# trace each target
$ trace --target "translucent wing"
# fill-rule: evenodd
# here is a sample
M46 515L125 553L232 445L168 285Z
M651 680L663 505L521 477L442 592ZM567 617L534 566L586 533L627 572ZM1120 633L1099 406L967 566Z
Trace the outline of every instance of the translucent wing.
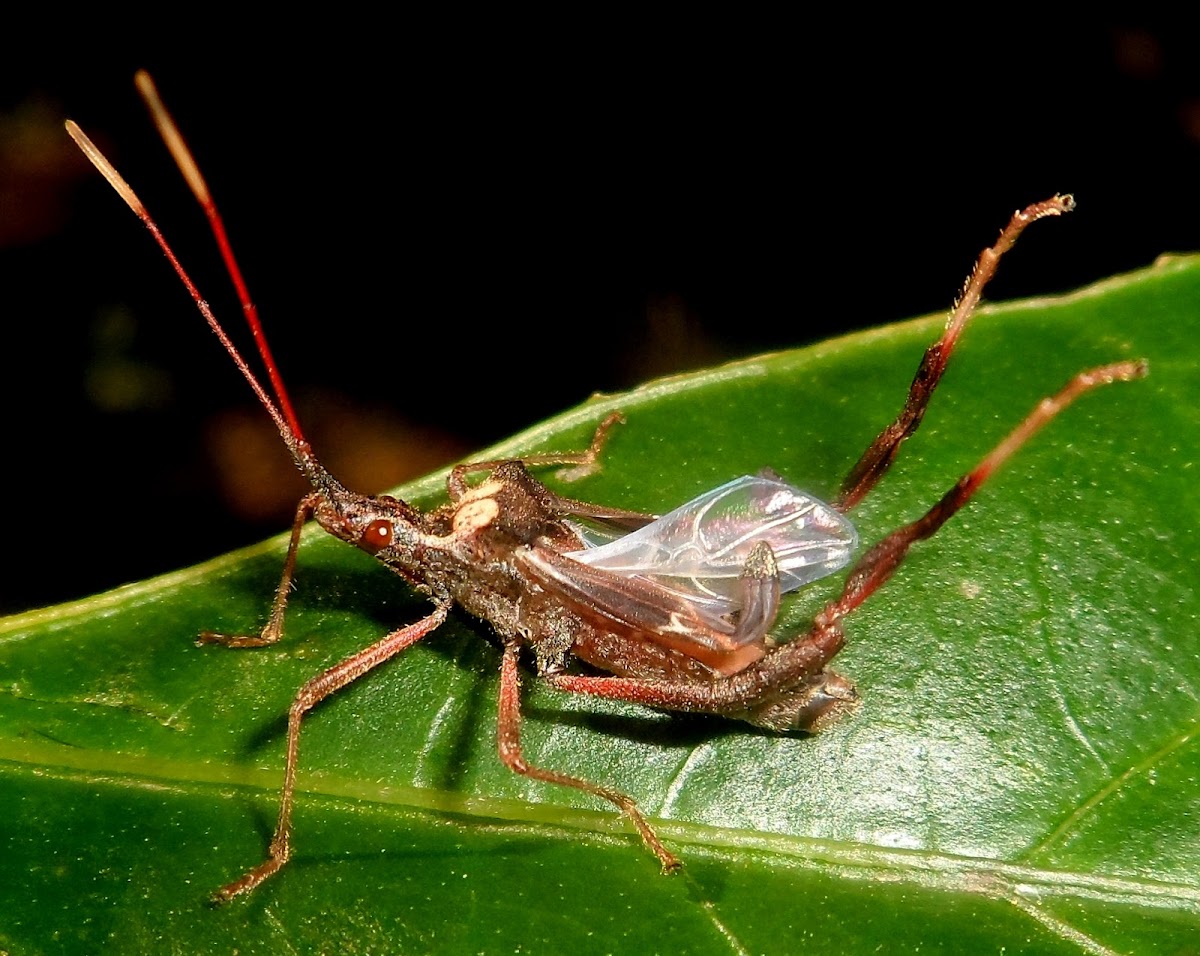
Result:
M698 497L636 531L613 540L578 528L589 548L568 554L572 560L620 575L648 578L719 616L735 609L736 582L755 543L766 540L772 547L779 567L781 590L786 593L823 577L847 565L857 544L857 533L846 517L823 502L781 481L746 475Z

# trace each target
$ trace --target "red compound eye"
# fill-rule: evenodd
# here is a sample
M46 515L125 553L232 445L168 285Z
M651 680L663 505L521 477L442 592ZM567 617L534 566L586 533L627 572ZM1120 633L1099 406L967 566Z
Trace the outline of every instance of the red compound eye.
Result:
M359 547L371 554L375 554L392 543L394 530L392 520L379 518L370 522L359 541Z

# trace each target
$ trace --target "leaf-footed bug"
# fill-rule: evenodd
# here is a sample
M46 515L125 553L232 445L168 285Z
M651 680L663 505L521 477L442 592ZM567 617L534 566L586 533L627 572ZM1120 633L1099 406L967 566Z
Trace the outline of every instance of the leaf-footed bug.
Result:
M1146 361L1121 361L1082 372L1036 408L922 517L888 534L855 562L840 594L818 613L808 631L789 640L771 634L783 593L848 565L858 538L846 516L871 490L918 427L954 348L999 260L1031 222L1072 210L1071 196L1056 196L1015 213L995 244L981 253L940 337L925 353L900 414L871 443L828 505L771 477L741 478L702 496L661 518L563 497L531 477L531 466L595 466L617 414L601 422L587 451L457 465L447 479L449 502L426 514L391 496L364 496L348 490L323 468L303 435L205 182L147 74L140 72L136 82L173 157L207 215L245 312L270 383L268 392L230 339L131 188L72 121L67 131L150 231L203 315L271 418L299 469L313 487L297 508L281 579L266 624L257 636L201 635L199 641L241 648L269 645L280 640L302 527L313 518L325 531L373 555L428 598L434 609L421 620L398 629L304 684L289 709L286 763L278 820L265 860L216 892L217 902L248 892L282 868L291 854L291 820L302 720L316 704L436 630L455 604L492 625L502 647L498 729L499 758L513 771L538 780L573 787L611 802L624 812L667 871L679 866L631 798L609 786L528 764L521 749L518 663L523 650L531 654L539 677L558 689L671 710L722 715L776 731L818 730L857 705L856 687L826 666L844 645L843 621L895 572L913 544L934 534L1025 441L1080 395L1100 385L1145 376ZM466 480L475 471L489 474L475 485Z

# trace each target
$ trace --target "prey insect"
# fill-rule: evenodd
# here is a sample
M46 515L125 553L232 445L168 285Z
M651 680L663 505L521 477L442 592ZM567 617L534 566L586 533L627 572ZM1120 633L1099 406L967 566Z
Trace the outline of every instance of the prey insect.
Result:
M327 472L304 437L204 180L146 74L136 80L159 131L207 215L244 308L271 387L264 386L222 327L131 188L73 122L68 132L156 239L207 322L276 426L291 457L313 488L298 505L282 573L265 626L253 635L201 634L200 642L241 649L280 641L302 528L312 518L327 532L371 554L430 600L428 615L393 632L303 684L289 709L285 769L277 824L264 860L216 892L218 902L249 892L283 868L292 852L292 817L301 728L306 714L321 701L434 632L456 606L489 623L501 646L498 756L511 770L536 780L572 787L611 802L625 814L666 871L680 865L631 798L613 787L528 763L522 751L518 666L524 657L552 688L670 710L721 715L779 732L820 730L857 705L857 688L827 666L844 645L844 621L899 569L912 545L935 534L1021 445L1079 396L1100 385L1139 378L1148 370L1145 361L1122 361L1081 372L1035 410L922 516L887 535L855 560L843 587L799 636L773 634L782 594L839 570L852 562L858 538L847 515L871 492L919 425L952 353L1002 255L1032 222L1071 211L1073 198L1058 195L1017 212L975 265L939 339L925 353L899 415L872 441L829 504L767 475L739 478L660 517L566 498L535 479L530 469L553 465L595 466L617 414L602 421L587 451L460 464L448 474L448 502L428 513L388 495L368 496L349 491Z

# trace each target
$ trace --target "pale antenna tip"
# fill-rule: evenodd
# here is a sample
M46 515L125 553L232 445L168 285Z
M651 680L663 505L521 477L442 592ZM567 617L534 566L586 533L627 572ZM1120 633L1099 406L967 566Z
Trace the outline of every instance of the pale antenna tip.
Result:
M153 79L146 70L138 70L134 79L139 93L151 114L154 123L194 195L203 206L208 207L212 202L206 183L173 118L163 103Z
M157 87L151 75L145 69L139 69L135 74L134 79L135 85L143 101L150 101L161 102Z
M146 212L140 200L128 184L90 139L74 121L68 119L64 125L68 133L86 156L133 211L141 218L146 219Z

